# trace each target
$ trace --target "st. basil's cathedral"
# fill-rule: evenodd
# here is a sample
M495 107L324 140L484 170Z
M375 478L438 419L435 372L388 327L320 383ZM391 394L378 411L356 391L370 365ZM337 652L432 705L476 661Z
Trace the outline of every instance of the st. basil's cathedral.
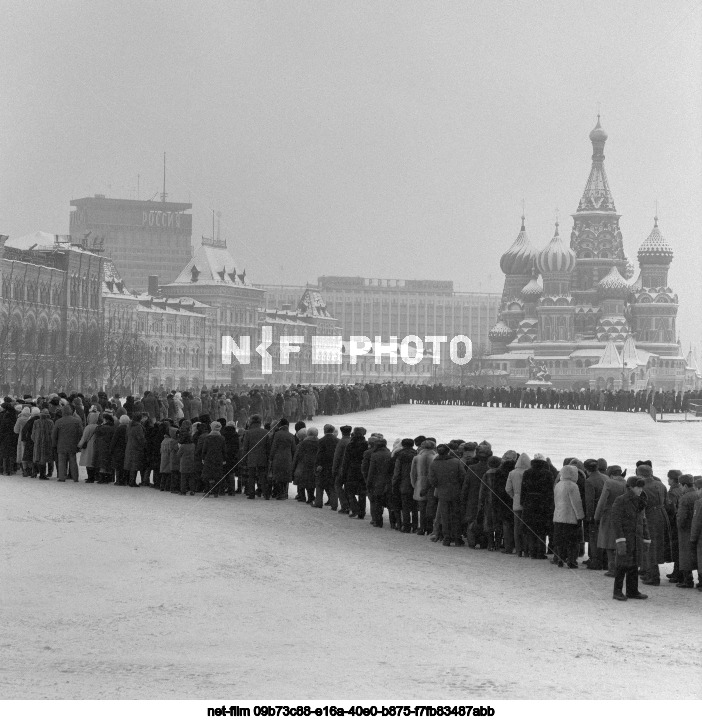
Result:
M619 219L604 167L604 148L608 135L598 121L589 136L593 149L591 170L576 212L569 245L560 234L557 221L553 237L544 249L534 248L527 234L523 216L521 230L511 247L502 255L500 265L505 277L498 322L490 332L490 352L483 365L508 385L547 384L563 388L684 389L698 373L691 354L686 360L676 339L677 296L668 285L668 273L674 254L658 227L658 219L637 252L639 275L632 283L635 269L624 253Z

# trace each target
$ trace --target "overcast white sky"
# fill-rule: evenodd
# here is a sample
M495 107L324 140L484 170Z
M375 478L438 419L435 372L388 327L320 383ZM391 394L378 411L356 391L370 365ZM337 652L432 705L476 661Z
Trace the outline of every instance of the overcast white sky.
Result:
M700 0L396 2L339 0L282 2L0 1L3 35L0 45L0 125L0 233L14 235L36 230L67 233L70 198L101 193L114 197L135 197L139 173L142 200L160 191L162 151L169 153L168 199L193 202L194 242L211 229L211 209L221 211L222 233L251 282L304 283L325 274L453 280L460 289L502 290L499 258L518 232L523 197L531 241L539 248L551 239L556 207L567 234L591 165L589 136L599 104L607 133L606 166L630 259L650 231L657 199L661 230L676 252L670 279L681 300L680 327L683 343L702 346L700 283L702 275L702 4Z

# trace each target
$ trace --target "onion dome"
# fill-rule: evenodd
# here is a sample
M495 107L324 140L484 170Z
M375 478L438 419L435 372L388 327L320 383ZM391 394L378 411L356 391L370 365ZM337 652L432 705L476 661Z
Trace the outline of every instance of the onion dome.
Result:
M601 142L603 143L607 140L608 136L605 130L601 127L600 120L600 116L598 113L597 119L597 123L594 129L589 133L589 139L593 142Z
M574 270L576 263L576 254L563 241L558 232L559 223L556 222L554 236L550 242L538 255L536 260L537 268L541 274L558 273L569 273Z
M502 320L498 320L498 321L489 332L489 340L494 343L497 342L508 343L516 336L515 331L505 324Z
M630 290L630 286L620 273L616 266L612 266L611 270L605 277L601 279L598 285L601 295L605 298L624 298Z
M532 245L525 230L525 217L522 215L522 223L520 232L513 244L502 256L500 262L500 266L503 272L507 275L528 275L534 260L535 260L537 251Z
M656 215L654 219L654 226L650 234L640 247L637 256L640 263L644 263L647 261L662 263L671 263L673 256L673 251L671 247L663 237L658 226L658 219Z
M527 302L536 302L542 296L544 291L542 286L538 281L538 275L534 266L532 273L532 278L524 287L521 291L522 298Z

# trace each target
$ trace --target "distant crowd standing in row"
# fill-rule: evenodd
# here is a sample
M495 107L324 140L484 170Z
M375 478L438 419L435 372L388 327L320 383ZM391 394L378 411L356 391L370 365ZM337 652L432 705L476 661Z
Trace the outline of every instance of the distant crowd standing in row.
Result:
M531 387L445 386L440 384L432 386L424 385L409 386L410 402L417 403L519 408L547 408L556 409L643 412L649 412L652 405L661 413L681 413L690 410L690 403L702 403L702 391L675 391L590 389L570 390L544 386Z
M59 482L79 479L78 465L86 467L87 483L148 487L182 495L202 493L211 499L243 492L248 499L288 500L290 483L297 487L296 499L320 510L324 505L353 520L364 519L369 506L372 527L383 528L386 508L390 529L444 543L535 559L551 558L556 566L577 569L587 541L589 558L582 566L614 578L614 599L646 599L638 588L639 576L647 586L660 586L660 563L675 562L668 580L681 589L695 588L693 573L702 561L702 477L671 470L667 474L669 489L654 475L651 461L640 461L632 475L603 459L566 458L560 471L541 453L494 452L490 443L456 439L441 444L431 437L396 439L391 449L383 436L360 427L324 425L322 435L299 418L292 433L284 410L296 395L296 413L310 419L330 396L313 388L296 388L273 394L272 402L279 419L265 419L266 405L260 390L239 393L167 394L165 401L147 391L141 399L95 395L88 400L80 395L16 399L6 396L0 410L0 455L5 476L21 468L24 476L48 480L56 467ZM401 397L391 384L348 387L336 396L348 411L389 404Z

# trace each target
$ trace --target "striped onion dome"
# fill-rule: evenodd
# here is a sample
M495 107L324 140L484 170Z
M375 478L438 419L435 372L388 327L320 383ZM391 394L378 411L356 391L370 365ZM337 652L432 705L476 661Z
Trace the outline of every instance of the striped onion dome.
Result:
M527 275L536 257L537 250L532 246L525 229L525 217L522 215L522 223L520 232L513 244L502 256L500 262L500 266L503 272L507 275Z
M489 339L493 342L497 341L508 342L516 336L515 331L505 324L502 320L498 320L498 321L489 332Z
M559 223L556 222L554 236L550 242L537 256L537 269L541 274L558 273L569 273L574 270L576 263L576 255L564 242L558 231Z
M532 272L532 277L528 283L524 287L521 291L522 298L527 302L536 302L543 294L543 287L538 281L538 275L534 266Z
M626 296L630 289L628 282L622 277L617 267L612 265L610 272L603 278L599 281L598 285L601 295L606 298L622 298Z
M673 251L671 247L663 237L658 226L658 218L654 217L654 226L650 234L640 247L637 256L640 263L649 260L660 262L671 262L673 257Z

